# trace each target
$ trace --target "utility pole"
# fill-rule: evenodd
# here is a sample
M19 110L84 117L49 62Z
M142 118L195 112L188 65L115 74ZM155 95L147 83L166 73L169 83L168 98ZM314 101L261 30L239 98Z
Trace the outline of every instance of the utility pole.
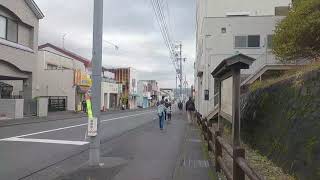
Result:
M183 77L182 64L182 43L180 43L179 48L179 53L180 67L180 72L179 70L180 76L180 98L182 101L182 90L183 82L182 84L183 79L182 75Z
M103 34L103 0L94 0L94 4L93 27L93 37L92 60L92 77L93 81L92 90L92 103L93 117L97 119L97 135L90 137L89 154L89 166L99 166L100 160L100 122L101 90L101 82L102 60L102 44L103 38L102 40Z
M177 86L178 82L177 83L178 76L178 72L176 70L176 86L175 93L175 97L177 97L176 94L177 96L178 84Z

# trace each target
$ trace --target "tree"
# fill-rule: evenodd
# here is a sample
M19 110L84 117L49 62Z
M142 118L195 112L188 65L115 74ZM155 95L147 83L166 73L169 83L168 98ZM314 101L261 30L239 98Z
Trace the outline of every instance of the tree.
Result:
M291 61L300 58L307 58L312 59L316 58L320 56L320 0L294 0L293 3L293 7L290 12L288 16L284 19L276 26L275 35L273 39L273 50L274 54L278 56L280 60L287 61Z

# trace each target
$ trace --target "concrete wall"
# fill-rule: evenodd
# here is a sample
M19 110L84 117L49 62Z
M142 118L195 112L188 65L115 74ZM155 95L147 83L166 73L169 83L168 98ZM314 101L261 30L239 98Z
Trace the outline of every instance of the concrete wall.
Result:
M22 99L0 99L0 114L5 116L10 119L16 119L23 118L23 110L24 100Z
M43 96L47 97L50 96L67 96L67 110L75 110L75 92L76 88L77 87L73 86L74 76L73 70L48 70L42 72L40 77L38 78L34 93L34 97Z

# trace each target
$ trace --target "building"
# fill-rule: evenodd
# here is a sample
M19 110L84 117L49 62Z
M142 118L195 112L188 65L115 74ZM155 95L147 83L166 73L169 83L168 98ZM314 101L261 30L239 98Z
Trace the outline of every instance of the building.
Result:
M242 86L264 77L263 75L274 70L282 70L294 67L293 66L279 62L271 52L272 42L272 37L276 24L287 15L292 0L271 0L267 1L247 0L242 1L230 0L197 0L197 11L196 18L197 22L196 41L195 81L194 93L195 97L195 103L197 111L205 117L210 117L214 111L213 103L216 95L214 79L212 78L211 73L222 60L238 53L241 53L256 59L250 69L242 71Z
M136 70L130 67L126 68L105 68L105 70L111 72L115 74L115 79L117 83L122 85L122 89L120 97L120 104L125 106L130 109L136 109L137 107L137 95L138 97L137 90L137 74Z
M39 46L38 60L37 61L36 68L33 74L34 85L33 97L48 97L48 111L81 111L82 107L81 102L86 99L84 96L88 91L91 85L91 80L86 71L86 70L90 63L90 61L76 54L65 49L61 48L49 43Z
M140 107L145 108L155 106L155 105L158 100L159 92L158 82L155 80L139 80L138 83L138 98L137 103L139 108Z
M175 97L174 93L174 89L170 88L160 88L160 91L162 95L168 98L168 100L173 101Z
M115 77L115 74L107 70L103 66L102 70L101 95L101 109L105 111L107 110L114 109L118 109L120 104L120 90L118 90L122 88L122 86L121 84L117 84Z
M0 80L3 87L8 86L12 86L12 91L4 97L3 95L1 98L12 98L12 96L16 96L16 98L23 98L22 104L22 108L25 114L31 114L29 104L32 100L33 81L32 78L37 58L38 50L38 42L39 20L45 17L33 0L1 0L0 7ZM6 113L9 109L2 110L0 109L0 113Z

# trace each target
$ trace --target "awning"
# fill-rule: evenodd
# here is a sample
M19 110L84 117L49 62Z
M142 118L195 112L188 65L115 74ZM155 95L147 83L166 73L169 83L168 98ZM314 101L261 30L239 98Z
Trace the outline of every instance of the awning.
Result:
M79 93L83 94L87 93L90 88L91 87L85 86L77 86L77 93Z

